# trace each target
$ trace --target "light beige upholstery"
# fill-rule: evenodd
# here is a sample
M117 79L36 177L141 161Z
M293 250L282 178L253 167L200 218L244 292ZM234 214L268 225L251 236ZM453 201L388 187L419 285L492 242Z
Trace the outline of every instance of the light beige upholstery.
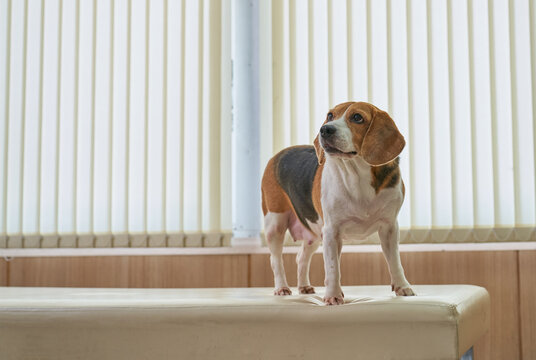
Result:
M0 358L5 360L18 359L234 359L457 359L485 333L489 325L490 302L488 292L480 287L465 285L438 285L434 286L414 286L418 297L395 297L387 286L369 286L343 287L346 304L339 306L324 306L321 299L323 289L319 289L320 295L302 295L274 297L270 288L214 289L88 289L66 288L18 288L0 287Z

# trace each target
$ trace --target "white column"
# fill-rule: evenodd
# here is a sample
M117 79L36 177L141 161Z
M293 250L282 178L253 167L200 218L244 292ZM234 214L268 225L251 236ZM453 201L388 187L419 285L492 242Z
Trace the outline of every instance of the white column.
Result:
M232 0L232 59L233 63L232 88L233 121L232 132L232 209L233 231L232 246L260 246L261 213L260 172L260 123L259 100L259 49L258 45L259 37L258 20L259 0Z

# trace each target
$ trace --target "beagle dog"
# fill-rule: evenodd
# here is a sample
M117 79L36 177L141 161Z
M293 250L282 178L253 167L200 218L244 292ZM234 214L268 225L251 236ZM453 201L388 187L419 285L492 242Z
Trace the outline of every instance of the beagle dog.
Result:
M309 279L310 260L322 239L325 269L325 291L324 302L330 306L344 303L344 296L340 282L340 259L343 239L363 238L377 231L380 237L381 245L390 272L392 289L398 296L411 296L415 294L406 279L399 255L399 231L397 216L403 202L405 190L400 173L398 157L405 145L405 141L391 118L387 113L368 103L362 102L347 102L338 105L328 112L327 117L314 141L314 146L293 146L283 150L270 159L264 173L261 186L266 240L271 253L270 261L275 281L275 295L291 295L282 260L284 234L288 228L294 240L304 240L297 257L298 273L298 289L301 294L315 293Z

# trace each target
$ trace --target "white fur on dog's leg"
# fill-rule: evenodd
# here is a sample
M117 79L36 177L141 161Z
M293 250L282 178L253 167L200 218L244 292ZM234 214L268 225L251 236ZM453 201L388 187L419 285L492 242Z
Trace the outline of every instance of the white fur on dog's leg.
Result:
M321 241L316 240L304 239L302 246L296 258L297 265L298 271L298 286L300 294L313 294L315 293L314 289L311 285L309 276L310 268L310 264L312 256L318 247Z
M325 304L330 305L338 305L344 303L344 297L340 283L340 258L342 247L342 240L338 238L338 234L330 228L325 227L323 231L323 235L324 245L323 246L325 270L325 280L326 292L323 299Z
M276 291L276 295L290 295L291 293L286 278L282 255L282 241L280 247L277 245L272 245L270 248L272 253L270 257L270 261L271 265L274 275L274 280Z
M398 222L396 222L391 226L383 226L378 232L380 239L383 253L388 265L391 277L391 283L392 289L397 296L414 296L415 294L405 276L403 268L401 264L398 245L399 241L399 233Z
M290 295L292 294L287 282L282 255L283 249L284 235L287 229L288 219L288 214L284 213L269 213L264 216L266 241L271 253L270 260L271 265L274 275L275 288L274 295Z

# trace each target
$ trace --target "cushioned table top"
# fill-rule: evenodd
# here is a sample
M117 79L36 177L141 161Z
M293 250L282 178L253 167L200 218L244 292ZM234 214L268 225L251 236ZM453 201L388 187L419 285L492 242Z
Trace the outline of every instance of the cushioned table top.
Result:
M457 359L485 333L489 326L489 295L484 288L467 285L413 286L418 295L414 297L395 297L387 286L365 286L343 287L346 304L339 306L324 306L322 300L323 288L318 288L319 295L273 296L270 288L212 289L104 289L0 287L0 358L5 359L260 359L376 359Z

